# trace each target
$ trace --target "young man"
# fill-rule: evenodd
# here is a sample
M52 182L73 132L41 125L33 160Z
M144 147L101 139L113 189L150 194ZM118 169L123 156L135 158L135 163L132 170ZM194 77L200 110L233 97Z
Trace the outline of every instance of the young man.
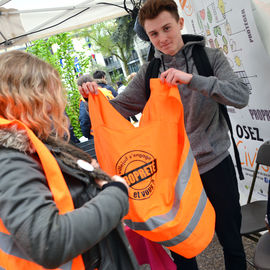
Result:
M216 212L216 232L224 252L226 270L242 270L246 269L245 255L240 234L241 218L237 180L234 167L229 152L230 141L226 122L219 109L219 103L241 108L247 105L249 97L247 86L235 75L223 53L218 49L205 48L208 57L215 76L205 77L198 75L192 56L192 49L194 45L206 46L204 37L191 35L180 35L184 22L183 18L179 18L176 3L172 0L147 0L141 9L139 15L139 20L144 29L155 48L155 57L161 59L160 74L161 80L178 86L184 108L185 127L189 138L192 150L196 159L205 190ZM147 98L145 86L145 74L148 64L147 62L139 71L137 75L126 88L124 92L110 102L124 117L130 116L141 112L146 104ZM178 268L182 270L198 269L195 258L191 259L186 259L172 252L173 257ZM95 83L83 85L80 89L82 95L86 97L89 92L97 94L97 87Z

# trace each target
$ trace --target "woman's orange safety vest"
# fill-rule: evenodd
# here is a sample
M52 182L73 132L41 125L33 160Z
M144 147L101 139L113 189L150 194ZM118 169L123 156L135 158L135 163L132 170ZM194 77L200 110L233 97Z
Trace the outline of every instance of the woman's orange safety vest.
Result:
M3 129L15 125L19 128L17 129L26 130L29 138L36 150L42 165L47 181L55 202L60 214L64 214L73 210L74 210L74 207L71 195L57 162L45 145L40 141L30 129L21 122L17 120L10 121L0 117L0 128ZM41 270L45 268L33 262L22 253L20 249L16 245L7 229L5 227L1 219L0 220L0 269L11 270ZM81 256L79 256L56 269L63 270L81 270L85 269L83 261Z
M114 109L103 95L90 95L88 100L90 115L95 137L95 148L98 160L103 170L112 175L117 174L125 178L129 186L130 210L123 220L127 225L141 235L151 240L167 247L173 251L187 258L194 257L206 248L212 239L215 226L215 212L205 193L197 167L184 126L184 114L178 88L169 86L158 79L150 79L151 95L143 111L139 127L135 127Z

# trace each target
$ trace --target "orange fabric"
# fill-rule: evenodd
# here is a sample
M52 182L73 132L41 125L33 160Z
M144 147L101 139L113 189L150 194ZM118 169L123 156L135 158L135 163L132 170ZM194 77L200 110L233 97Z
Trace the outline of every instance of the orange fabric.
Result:
M99 88L102 94L109 100L113 99L114 97L111 91L105 88Z
M105 97L109 100L113 99L114 97L111 91L105 88L98 88ZM81 101L85 102L85 99L81 96L80 100L79 101L79 107L81 102Z
M0 220L0 232L2 232L8 235L10 235L10 234L6 228L5 227L1 219Z
M105 88L98 88L103 95L109 100L113 99L114 97L111 91ZM79 103L79 107L81 103L81 101L85 102L85 99L82 97L81 96ZM91 128L90 133L93 137L94 135L93 130Z
M71 195L61 171L56 160L47 148L36 136L28 127L21 122L17 120L10 121L0 117L0 128L4 128L12 126L17 125L18 129L22 129L26 131L30 140L34 146L39 157L45 175L50 189L52 193L55 202L60 214L64 214L73 210L74 210L74 207ZM23 259L19 258L14 259L15 257L11 255L6 254L8 261L8 266L13 263L17 266L17 263L24 265L24 267L18 267L10 268L6 266L3 269L10 270L18 269L23 270L27 270L44 269L36 264L29 262L25 263ZM73 261L72 266L72 270L79 270L84 269L83 261L81 256L77 256ZM0 225L0 231L6 234L7 230L1 220ZM33 264L33 267L29 268L27 264L31 265ZM7 263L6 259L4 262Z
M9 254L5 253L0 249L0 267L1 267L5 270L13 270L17 269L20 270L44 270L44 268L30 261L20 258L14 256ZM61 270L60 268L56 268L55 270ZM85 269L83 268L77 268L80 269Z
M212 206L207 198L195 227L187 238L179 241L174 245L172 239L180 239L184 234L188 235L186 231L191 225L203 194L205 194L196 163L192 153L184 125L184 114L178 88L165 85L158 79L151 79L150 85L151 91L151 96L144 109L139 127L135 127L115 110L102 95L90 95L88 99L90 116L95 137L95 148L98 160L103 170L112 175L118 174L125 178L130 186L129 193L130 210L125 218L125 222L132 222L131 228L143 236L155 242L163 243L169 241L168 248L188 258L196 256L209 244L213 237L215 224L215 214ZM151 227L153 216L162 221L160 225ZM177 178L185 171L191 172L187 180ZM178 186L185 186L184 191L178 190ZM138 230L132 227L134 223L138 224ZM177 196L182 200L176 203ZM151 225L145 229L145 224ZM193 162L189 162L191 155ZM163 222L164 216L167 221Z

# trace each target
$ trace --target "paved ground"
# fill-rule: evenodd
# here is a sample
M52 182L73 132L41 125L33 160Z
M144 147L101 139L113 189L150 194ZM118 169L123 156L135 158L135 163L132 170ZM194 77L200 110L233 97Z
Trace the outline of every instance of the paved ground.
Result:
M200 254L197 258L198 263L199 267L200 270L223 270L225 269L222 249L217 239L217 237L214 237L213 241L211 243L207 248L207 249ZM251 261L252 261L254 253L256 243L246 238L243 238L243 242L247 258ZM251 265L247 264L247 270L254 270L254 269Z
M197 255L197 260L199 267L200 270L225 270L223 256L222 249L218 242L217 238L215 236L209 246L198 256ZM246 238L243 238L243 241L247 259L252 260L254 253L256 243ZM140 267L140 270L150 270L150 269L149 265L145 265ZM251 266L252 265L247 264L247 270L252 270L256 269Z

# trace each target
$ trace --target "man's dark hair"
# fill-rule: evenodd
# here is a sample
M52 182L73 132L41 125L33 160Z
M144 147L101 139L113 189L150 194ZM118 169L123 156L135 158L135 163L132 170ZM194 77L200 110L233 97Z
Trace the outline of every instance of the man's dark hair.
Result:
M82 86L82 84L88 82L92 82L94 81L90 74L85 74L81 76L77 79L77 84L78 86Z
M106 73L105 72L100 70L96 70L93 74L94 79L101 79L105 77L106 75Z
M178 23L179 19L178 7L174 0L147 0L140 10L139 13L139 21L140 23L144 28L145 20L149 19L153 19L157 17L160 13L164 11L168 11L175 18Z

